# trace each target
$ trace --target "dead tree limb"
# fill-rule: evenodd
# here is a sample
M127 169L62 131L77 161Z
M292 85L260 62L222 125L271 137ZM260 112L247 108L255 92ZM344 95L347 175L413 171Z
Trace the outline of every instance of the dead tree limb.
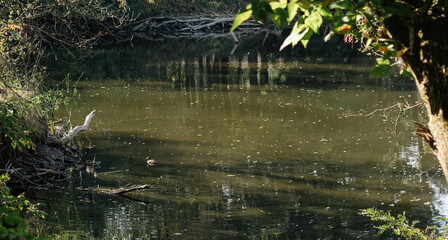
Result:
M150 185L146 184L142 185L132 185L127 187L125 186L117 189L103 188L79 188L80 190L89 191L111 195L120 195L126 193L143 189L147 189L152 188Z
M398 135L398 123L400 118L403 113L414 108L419 107L423 105L423 103L416 102L415 104L411 105L406 101L403 108L403 103L398 103L394 105L384 108L376 109L373 111L369 113L365 114L348 114L344 116L347 117L356 117L354 116L368 117L373 115L378 112L383 112L384 116L386 112L387 111L395 108L399 108L399 112L395 120L394 127L394 133L396 141L400 146L404 147L399 140Z
M61 139L62 144L65 144L71 141L76 134L81 131L87 130L90 124L91 119L95 116L96 110L93 110L90 114L86 116L84 124L81 126L77 126L71 130Z
M129 26L129 33L135 36L152 39L157 39L157 35L163 38L204 38L233 37L236 42L238 42L236 36L240 37L249 36L260 30L261 25L255 22L251 19L242 23L239 28L235 30L234 34L229 34L230 28L233 26L234 16L225 15L220 17L188 16L157 18L149 18L135 23Z

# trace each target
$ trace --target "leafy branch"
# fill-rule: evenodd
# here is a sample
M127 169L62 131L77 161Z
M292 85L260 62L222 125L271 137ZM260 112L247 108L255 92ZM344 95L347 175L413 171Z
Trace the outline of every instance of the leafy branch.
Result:
M388 1L373 1L363 0L359 1L339 0L254 0L243 10L236 16L231 31L235 30L237 27L252 16L256 22L260 22L267 27L272 20L278 28L293 27L288 37L284 41L279 50L281 50L290 45L294 47L300 42L305 48L313 35L321 33L320 29L323 24L330 26L329 31L323 40L327 41L336 34L342 34L346 35L346 41L351 42L358 41L362 43L362 51L366 51L373 52L381 57L377 59L377 65L372 69L370 77L388 77L393 71L392 65L398 65L389 60L400 57L407 51L408 47L398 44L389 36L382 23L383 20L391 16L405 16L412 13L411 8L406 2ZM402 66L402 72L411 76L409 68Z
M396 216L392 216L390 212L386 212L382 210L378 210L374 208L367 208L369 209L364 209L358 214L368 217L373 221L379 222L383 222L383 224L375 227L378 231L378 235L382 235L386 232L391 231L395 235L406 239L425 240L430 240L435 239L440 240L444 240L448 232L448 227L446 226L441 229L434 225L427 227L423 230L415 226L420 221L415 220L410 223L406 217L405 212ZM447 221L447 218L440 218L443 220Z

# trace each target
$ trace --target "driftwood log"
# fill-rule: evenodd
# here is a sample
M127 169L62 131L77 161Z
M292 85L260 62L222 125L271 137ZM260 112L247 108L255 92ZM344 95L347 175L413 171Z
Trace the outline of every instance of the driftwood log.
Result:
M92 118L95 116L96 110L93 110L91 113L86 116L84 124L81 126L77 126L71 130L61 138L61 143L64 144L68 143L68 142L72 141L72 140L76 134L77 134L81 131L87 130L90 124Z

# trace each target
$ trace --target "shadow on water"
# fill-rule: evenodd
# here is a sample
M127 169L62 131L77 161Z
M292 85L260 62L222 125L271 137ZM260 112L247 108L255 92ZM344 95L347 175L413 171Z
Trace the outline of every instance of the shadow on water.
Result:
M426 154L422 140L412 135L411 121L424 119L422 109L414 109L403 114L398 124L398 136L405 147L396 146L394 132L395 112L380 113L369 117L346 117L352 113L367 113L376 109L393 105L398 101L416 102L417 96L411 81L399 78L385 79L367 79L372 59L359 56L348 46L334 42L325 48L318 44L305 50L300 48L279 53L274 43L271 50L253 41L240 46L230 55L235 43L224 40L179 40L168 42L134 42L134 47L126 46L93 50L92 57L72 62L65 56L52 57L50 68L54 79L62 79L67 72L74 78L82 73L84 78L77 84L83 101L73 108L74 123L82 122L85 115L95 108L97 112L90 129L81 138L85 146L93 145L93 150L85 150L85 158L101 162L97 177L85 172L73 179L68 190L59 193L40 191L31 196L43 204L43 209L48 213L46 233L60 238L105 239L328 239L377 239L371 222L357 214L361 208L375 207L397 213L405 210L408 217L420 220L423 225L435 223L434 217L448 215L444 178L431 154ZM120 187L129 184L151 184L155 189L128 193L126 198L81 191L76 187ZM148 157L155 159L158 165L151 167L144 165ZM65 115L62 109L58 114Z
M306 49L299 46L293 49L278 51L278 41L272 39L266 43L268 47L259 45L262 39L255 39L239 46L235 52L231 54L235 44L232 39L171 40L164 42L137 42L132 45L126 44L117 48L107 48L94 50L89 58L81 58L74 65L72 55L62 54L49 57L48 62L54 79L63 79L68 71L75 80L82 74L81 80L94 81L112 79L120 79L132 81L138 80L173 83L179 87L193 88L197 87L208 88L214 85L261 86L292 85L313 89L332 88L343 88L348 86L361 84L367 86L382 87L390 91L415 90L414 82L402 77L396 77L386 81L367 78L374 59L366 57L353 49L351 45L343 43L336 38L328 43L316 41Z

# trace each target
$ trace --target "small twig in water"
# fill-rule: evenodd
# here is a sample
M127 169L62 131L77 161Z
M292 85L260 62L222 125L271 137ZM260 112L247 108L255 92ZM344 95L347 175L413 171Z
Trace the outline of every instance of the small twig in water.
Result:
M390 110L391 109L398 108L399 112L395 120L394 127L394 133L396 141L400 146L404 147L399 140L398 135L398 123L400 118L403 113L411 109L418 107L422 105L422 103L417 102L413 105L411 105L406 101L405 105L404 103L404 108L402 107L403 105L402 103L398 103L394 105L384 108L376 109L373 111L369 113L365 114L348 114L344 116L347 117L356 117L354 116L368 117L373 115L377 112L381 112L381 110L385 116L386 111Z

